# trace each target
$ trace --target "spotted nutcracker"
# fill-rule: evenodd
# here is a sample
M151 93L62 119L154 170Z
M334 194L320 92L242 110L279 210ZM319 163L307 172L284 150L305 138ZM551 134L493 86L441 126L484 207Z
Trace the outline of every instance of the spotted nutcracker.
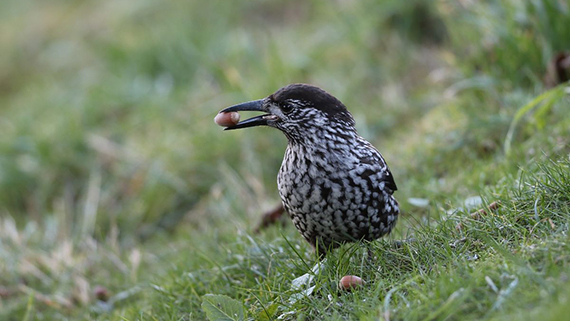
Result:
M280 89L266 98L239 104L223 109L220 113L247 111L258 111L266 113L228 126L225 130L230 130L263 125L279 129L288 138L288 146L277 179L279 193L284 207L302 236L313 246L321 257L343 243L361 240L373 240L388 234L394 228L399 212L399 204L392 195L397 189L394 179L384 159L377 149L357 133L352 115L338 99L318 87L305 84L291 84Z

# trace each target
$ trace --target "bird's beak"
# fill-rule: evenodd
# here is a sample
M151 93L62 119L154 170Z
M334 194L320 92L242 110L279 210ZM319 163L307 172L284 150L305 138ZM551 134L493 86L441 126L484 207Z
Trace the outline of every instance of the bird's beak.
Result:
M273 118L274 116L270 114L266 114L264 115L258 116L244 120L232 126L227 127L223 130L230 130L251 127L263 125L267 125L267 121ZM239 104L226 108L220 111L220 113L234 112L245 111L265 111L263 108L263 103L264 99L260 99Z

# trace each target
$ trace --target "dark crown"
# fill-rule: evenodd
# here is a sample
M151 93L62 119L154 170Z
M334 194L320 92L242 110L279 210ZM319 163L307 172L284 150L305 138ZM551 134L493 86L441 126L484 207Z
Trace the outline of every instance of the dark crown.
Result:
M287 104L288 101L295 100L299 101L303 106L312 107L321 111L326 114L328 118L346 122L350 125L355 125L352 116L343 103L333 96L320 88L312 85L297 83L288 85L280 89L273 94L269 96L270 100L279 105Z

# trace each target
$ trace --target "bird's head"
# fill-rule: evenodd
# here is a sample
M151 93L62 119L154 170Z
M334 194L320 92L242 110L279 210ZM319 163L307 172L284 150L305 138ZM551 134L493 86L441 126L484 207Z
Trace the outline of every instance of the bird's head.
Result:
M331 131L354 131L354 120L351 114L341 102L333 96L318 87L306 84L291 84L280 89L266 98L247 102L228 107L220 112L259 111L266 114L247 119L225 129L230 130L264 125L279 129L291 140L303 140L320 132Z

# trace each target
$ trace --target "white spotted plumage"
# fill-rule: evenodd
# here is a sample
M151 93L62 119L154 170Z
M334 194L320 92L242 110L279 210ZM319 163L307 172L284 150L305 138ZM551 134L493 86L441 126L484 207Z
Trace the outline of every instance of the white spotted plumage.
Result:
M381 154L368 142L356 133L352 117L345 108L340 110L344 117L339 120L320 109L309 98L305 100L295 99L293 110L287 115L287 119L276 123L274 127L281 129L290 140L277 179L279 192L285 208L290 215L294 224L308 242L325 250L343 243L362 239L371 240L378 238L390 232L394 226L399 212L398 204L392 195L396 188L390 172ZM287 97L286 88L273 95L272 99L277 100L281 97ZM275 105L284 104L276 100Z
M397 188L391 173L385 161L377 149L357 133L353 117L339 100L317 87L304 84L293 84L282 88L265 99L228 107L224 112L244 110L256 110L268 112L268 114L239 123L233 129L262 125L266 125L281 130L289 141L277 179L279 193L285 208L290 215L294 224L306 240L318 249L321 255L343 243L361 240L373 240L387 234L393 229L399 214L398 203L392 195Z

